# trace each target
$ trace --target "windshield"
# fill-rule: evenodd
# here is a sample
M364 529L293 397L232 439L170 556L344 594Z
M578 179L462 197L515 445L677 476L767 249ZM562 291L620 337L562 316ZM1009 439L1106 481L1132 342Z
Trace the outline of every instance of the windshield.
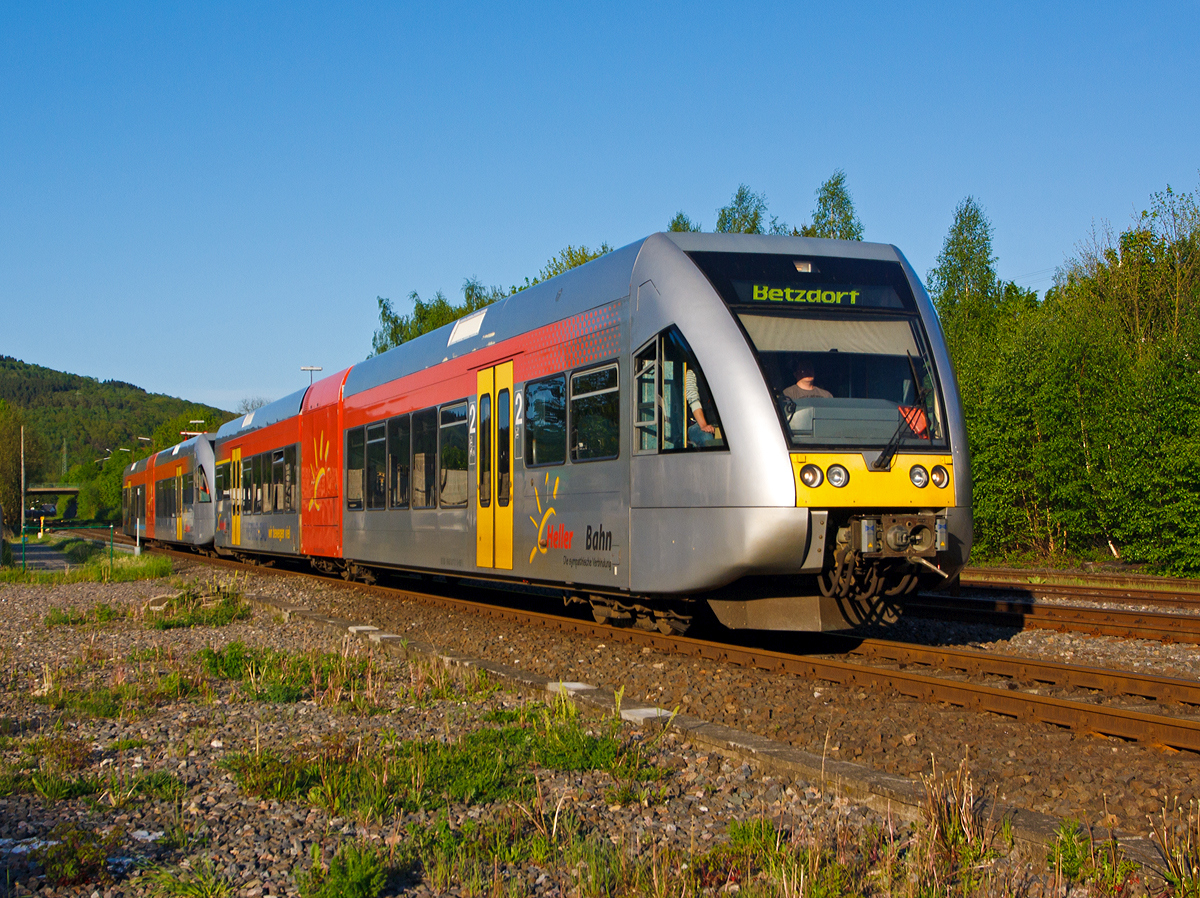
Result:
M946 445L942 408L923 331L910 288L898 263L758 254L694 253L693 257L737 316L756 352L793 448L844 447L867 448L944 449Z
M737 315L755 347L767 381L777 399L793 447L833 446L882 447L895 439L905 446L944 447L944 435L936 392L918 335L916 318L881 318L869 320L836 318L785 317L742 314Z

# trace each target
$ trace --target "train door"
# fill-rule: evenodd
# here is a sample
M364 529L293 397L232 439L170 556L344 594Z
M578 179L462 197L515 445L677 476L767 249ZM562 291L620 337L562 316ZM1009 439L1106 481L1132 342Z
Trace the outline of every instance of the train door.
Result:
M231 453L230 469L231 481L231 516L230 539L232 545L239 546L241 541L240 536L243 490L242 476L241 449L236 447Z
M477 567L509 570L513 568L513 407L513 365L511 361L478 372L477 391L475 508L477 525Z
M177 541L183 541L184 516L183 499L183 471L182 466L177 465L175 469L175 475L173 484L174 492L175 528Z

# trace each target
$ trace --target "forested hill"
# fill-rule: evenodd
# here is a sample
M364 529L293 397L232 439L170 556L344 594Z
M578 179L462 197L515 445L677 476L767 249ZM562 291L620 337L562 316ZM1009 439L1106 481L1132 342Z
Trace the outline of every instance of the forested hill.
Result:
M43 473L46 479L57 480L62 471L62 446L66 438L68 469L78 463L89 463L123 447L135 450L146 444L137 440L138 436L152 437L156 429L171 418L206 419L205 429L214 430L222 423L234 417L232 413L170 396L149 393L134 385L114 380L102 381L26 363L8 356L0 356L0 399L24 411L28 443L32 443L44 464Z

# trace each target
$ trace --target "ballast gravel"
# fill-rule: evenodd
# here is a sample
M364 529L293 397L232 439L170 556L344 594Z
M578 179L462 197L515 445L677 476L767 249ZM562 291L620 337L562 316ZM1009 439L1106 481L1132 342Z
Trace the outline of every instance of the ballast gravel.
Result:
M102 626L44 626L50 609L88 608L100 603L140 607L152 597L175 590L169 583L0 586L0 723L13 739L62 728L89 744L95 770L170 771L188 786L184 802L149 801L108 809L93 798L48 802L27 793L0 798L0 866L11 873L0 894L117 896L139 894L127 872L101 888L50 887L29 863L29 855L63 821L111 830L126 864L177 864L185 854L163 845L161 835L182 820L201 837L202 851L244 896L298 894L295 873L307 868L314 843L328 859L341 841L359 838L386 840L408 824L429 825L434 815L422 812L369 828L300 803L261 801L241 792L222 762L233 752L314 744L327 737L367 740L388 729L401 738L445 738L463 712L454 701L361 716L309 702L288 705L250 702L220 688L209 700L171 703L127 720L62 718L31 697L52 671L105 663L113 672L157 651L177 659L234 642L289 651L366 651L365 643L347 639L300 617L285 622L263 612L225 627L154 631L133 620ZM955 768L966 755L977 784L995 791L1002 802L1145 834L1145 817L1176 796L1184 803L1199 793L1190 756L905 699L898 696L672 656L616 641L569 637L414 602L388 599L335 582L264 574L240 575L246 594L304 607L383 629L451 651L492 660L557 679L624 689L626 696L795 745L816 753L910 776ZM880 815L802 780L779 780L670 734L661 741L661 764L669 769L660 801L614 806L606 773L554 774L543 784L549 795L567 796L585 825L624 845L658 844L691 851L725 839L730 821L765 816L824 831L889 825ZM1106 666L1200 669L1194 650L1041 632L1007 633L955 624L907 622L924 640L1068 660L1067 655L1104 657ZM532 865L513 865L503 876L530 894L558 894L556 882ZM494 808L451 803L446 810L453 824L495 813ZM487 699L480 710L516 707L528 699L502 690ZM221 575L200 562L179 564L181 574L198 579ZM436 894L432 881L406 882L402 894Z
M1148 817L1178 799L1183 806L1200 795L1200 765L1190 753L1075 732L1048 725L916 701L896 693L854 688L665 654L621 642L569 637L411 602L401 602L341 586L291 578L261 578L256 586L262 593L478 657L494 659L553 678L626 688L626 696L790 744L820 755L862 763L877 770L913 777L956 767L966 756L979 784L996 792L1001 802L1062 818L1072 817L1096 826L1104 821L1132 834L1149 835ZM888 637L1124 670L1171 674L1191 678L1200 676L1200 647L1037 630L1026 631L937 621L903 620ZM807 651L820 651L819 636L796 637ZM1153 703L1123 700L1123 705L1153 711ZM558 613L562 605L551 599L543 610Z
M157 864L169 869L206 860L245 897L298 894L296 873L309 868L314 844L327 862L341 842L363 838L387 845L410 825L430 826L440 814L454 827L499 813L496 807L448 801L444 811L403 814L372 827L328 814L303 802L264 801L242 792L222 762L236 752L298 749L330 739L369 743L384 730L401 739L447 739L467 713L460 701L437 701L364 716L312 702L277 704L248 700L229 685L216 684L207 699L174 702L113 719L59 713L36 701L48 680L98 669L110 684L205 648L221 649L232 642L292 652L323 651L361 653L369 646L299 617L285 622L260 610L250 619L223 626L156 631L134 618L97 625L44 625L51 610L87 610L99 604L138 609L155 597L178 591L171 583L145 583L0 586L0 756L8 764L37 736L64 735L87 746L83 771L102 776L168 772L186 785L182 800L120 800L112 793L53 801L20 791L0 798L0 895L66 895L102 898L149 893L137 870ZM780 780L669 734L660 740L656 762L668 770L652 802L614 804L612 778L603 771L580 773L543 772L541 785L550 800L565 799L585 829L626 847L657 845L695 853L726 839L730 821L764 817L814 831L851 832L890 825L884 817L804 781ZM244 584L247 592L341 612L360 620L396 614L406 632L462 649L489 650L514 665L552 668L555 650L571 658L573 668L615 680L620 659L659 674L661 662L634 654L625 658L598 646L551 645L544 635L493 626L483 640L476 620L410 604L388 609L351 588L255 574ZM64 825L111 836L108 879L99 884L54 887L31 859ZM561 895L563 884L533 864L513 863L499 870L507 894ZM530 699L502 689L483 700L472 713L519 707ZM428 878L412 878L395 895L443 895ZM403 679L405 662L376 654L380 666ZM606 659L594 668L573 658L586 651ZM185 847L167 844L170 832L189 834ZM206 567L190 566L192 576L212 576ZM632 738L652 738L655 733L634 729Z

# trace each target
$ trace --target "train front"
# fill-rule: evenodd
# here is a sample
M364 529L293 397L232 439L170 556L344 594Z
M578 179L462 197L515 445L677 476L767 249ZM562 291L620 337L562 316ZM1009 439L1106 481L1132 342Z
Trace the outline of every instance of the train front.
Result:
M898 598L919 589L949 585L966 561L972 540L969 460L957 387L936 312L911 268L894 247L833 241L760 238L749 247L770 247L774 252L727 251L745 244L696 240L681 247L705 276L740 329L770 394L775 419L761 421L756 436L763 444L775 444L781 432L791 466L797 511L808 509L805 556L793 576L748 578L711 597L710 605L728 626L787 629L836 629L890 618Z

